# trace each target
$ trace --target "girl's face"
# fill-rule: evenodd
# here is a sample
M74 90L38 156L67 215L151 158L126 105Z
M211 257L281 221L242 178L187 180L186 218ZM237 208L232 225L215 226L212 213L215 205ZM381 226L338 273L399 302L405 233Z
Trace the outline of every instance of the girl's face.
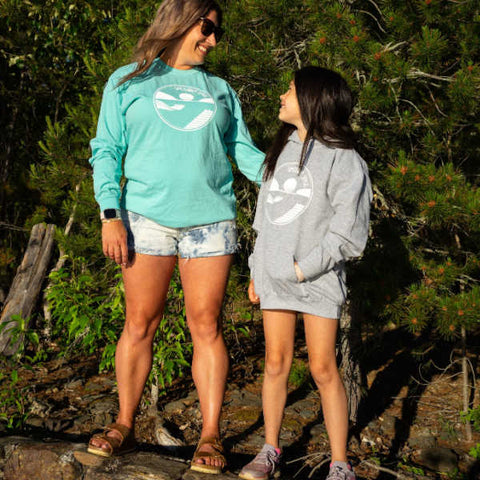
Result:
M288 90L284 94L280 96L281 101L281 105L278 118L282 121L296 126L298 130L305 129L301 116L299 105L296 93L294 81L291 81Z
M188 69L194 66L203 64L207 55L217 44L214 30L210 35L206 36L202 32L203 23L210 21L218 28L218 19L217 12L213 10L208 13L204 20L200 20L179 40L176 61L174 66L177 68L181 68Z

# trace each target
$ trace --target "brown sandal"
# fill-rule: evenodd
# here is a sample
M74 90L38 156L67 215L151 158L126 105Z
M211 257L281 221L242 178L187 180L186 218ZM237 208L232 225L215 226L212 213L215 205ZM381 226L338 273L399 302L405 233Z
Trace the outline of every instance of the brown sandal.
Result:
M191 461L191 470L205 473L216 474L220 474L227 464L224 454L224 449L219 439L215 437L203 437L199 442L197 448ZM197 463L197 460L207 458L220 459L223 465L219 466L213 465L208 465L204 463ZM208 444L213 448L213 452L210 451L202 450L202 446Z
M105 427L102 432L93 435L89 443L87 451L93 454L104 457L110 457L129 453L135 450L136 446L133 429L131 429L122 424L114 423ZM108 446L108 450L92 444L92 439L100 439ZM108 433L113 431L119 434L121 438L119 438L108 436Z

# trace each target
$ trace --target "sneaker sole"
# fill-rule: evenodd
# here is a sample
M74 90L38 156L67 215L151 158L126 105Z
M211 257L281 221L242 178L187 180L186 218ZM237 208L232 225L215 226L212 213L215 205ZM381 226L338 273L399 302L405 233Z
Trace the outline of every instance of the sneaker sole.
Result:
M246 473L241 473L239 474L239 478L243 480L268 480L272 478L275 479L279 479L281 474L278 470L272 475L266 475L261 477L257 476L253 476L252 474Z

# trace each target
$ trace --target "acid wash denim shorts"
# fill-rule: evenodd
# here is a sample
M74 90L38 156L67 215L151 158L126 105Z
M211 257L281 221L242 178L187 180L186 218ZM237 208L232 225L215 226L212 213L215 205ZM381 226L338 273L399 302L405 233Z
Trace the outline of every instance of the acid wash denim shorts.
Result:
M228 220L204 225L181 228L172 228L161 225L139 214L122 209L122 219L127 231L127 238L128 250L143 254L159 256L170 256L177 255L182 258L193 258L217 256L232 254L237 250L237 230L235 220Z

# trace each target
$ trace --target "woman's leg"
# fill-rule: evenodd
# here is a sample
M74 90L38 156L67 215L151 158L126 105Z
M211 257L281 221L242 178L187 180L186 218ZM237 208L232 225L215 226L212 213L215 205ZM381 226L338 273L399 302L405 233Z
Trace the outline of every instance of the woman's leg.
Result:
M294 339L296 316L296 312L279 310L263 310L263 317L265 340L265 372L262 393L263 411L265 427L265 442L279 449L279 437L287 395L287 385L293 357Z
M232 254L212 257L179 259L179 267L184 294L187 319L193 342L192 374L198 392L203 422L201 437L219 437L219 423L228 369L228 356L223 337L221 324L219 320L232 259ZM221 461L217 459L206 458L199 459L199 463L204 462L209 465L221 466ZM210 446L206 445L202 449L208 451Z
M335 347L338 324L338 320L304 314L305 332L308 350L311 374L320 392L323 414L332 452L332 462L337 461L343 462L347 461L346 452L348 429L348 410L345 389L337 368Z
M151 369L152 361L152 348L154 335L162 316L169 284L176 261L176 256L156 256L136 254L130 266L122 268L125 289L126 309L126 319L124 329L117 345L116 354L116 373L119 396L119 410L117 422L130 428L133 426L135 413L141 399L146 381ZM101 439L92 439L93 445L106 448ZM118 436L117 432L113 431L109 435Z

